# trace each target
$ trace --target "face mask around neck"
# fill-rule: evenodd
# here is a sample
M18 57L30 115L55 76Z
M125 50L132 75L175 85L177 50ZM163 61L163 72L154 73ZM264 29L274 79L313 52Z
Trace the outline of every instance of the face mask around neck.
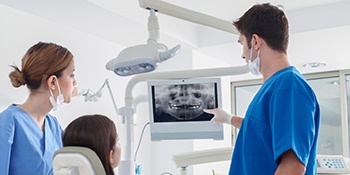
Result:
M256 58L252 63L251 59L252 61L253 46L253 45L251 46L250 57L248 61L248 65L251 73L257 76L261 75L260 70L260 50L259 48L258 53Z
M53 107L53 111L55 111L59 109L60 107L61 106L62 106L64 101L64 97L60 90L59 84L57 79L56 79L57 81L57 85L59 93L58 97L57 95L57 99L55 102L54 98L53 93L51 89L49 89L50 91L50 103L51 103Z

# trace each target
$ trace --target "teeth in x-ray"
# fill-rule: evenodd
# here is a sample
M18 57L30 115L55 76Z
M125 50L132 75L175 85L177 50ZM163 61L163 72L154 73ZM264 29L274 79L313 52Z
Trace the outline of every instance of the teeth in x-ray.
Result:
M201 106L199 105L170 105L170 108L173 109L177 110L182 109L197 109Z

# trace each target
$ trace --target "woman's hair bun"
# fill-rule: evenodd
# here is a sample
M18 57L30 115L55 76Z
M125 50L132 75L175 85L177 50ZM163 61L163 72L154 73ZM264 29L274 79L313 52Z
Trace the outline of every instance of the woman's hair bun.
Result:
M11 73L10 71L9 77L13 86L16 87L16 88L26 84L26 81L23 74L19 69L17 66L10 66L14 68L14 69Z

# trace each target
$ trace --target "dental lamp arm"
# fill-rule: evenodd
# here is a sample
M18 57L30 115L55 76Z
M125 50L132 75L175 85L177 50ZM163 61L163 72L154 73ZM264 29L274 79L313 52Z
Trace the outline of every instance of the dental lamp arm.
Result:
M113 104L114 107L117 115L117 118L119 118L119 114L117 106L112 92L108 79L107 80L106 78L105 83L109 91Z
M94 101L94 102L98 101L98 97L99 99L102 95L102 91L105 86L107 86L110 95L113 103L113 107L114 107L118 118L119 116L118 109L116 103L110 86L109 81L110 80L106 79L103 84L97 92L94 92L89 89L82 89L75 87L73 91L73 96L83 96L85 102L89 102Z
M224 148L220 148L204 150L187 152L188 153L181 153L173 155L173 161L174 161L177 168L184 167L188 167L186 166L193 165L207 163L230 160L232 156L233 148L234 147L226 147Z
M149 37L147 41L148 43L153 44L157 44L158 41L160 37L159 36L159 29L160 29L159 25L158 18L155 14L155 10L154 9L150 9L150 16L148 17L148 21L147 25L148 27Z
M131 106L132 104L132 92L133 88L137 83L151 79L169 79L188 78L205 77L226 76L230 76L244 74L249 72L249 69L246 64L245 66L227 67L220 68L204 69L184 70L178 71L158 72L138 75L131 78L127 85L125 93L125 100L126 104L124 105Z
M139 3L140 7L147 9L155 9L157 12L165 14L174 17L206 26L207 26L223 31L234 34L238 34L238 32L234 26L233 27L232 22L223 20L218 18L201 13L168 3L164 1L154 0L139 0Z
M169 50L168 51L168 47L164 44L160 43L158 43L159 37L159 32L160 28L159 25L158 18L155 14L155 10L154 9L150 9L150 16L148 17L148 21L147 25L148 27L149 37L146 43L154 46L159 50L163 50L163 52L160 52L157 58L156 58L158 62L162 62L171 58L177 54L180 50L181 46L180 45L176 45L176 46Z

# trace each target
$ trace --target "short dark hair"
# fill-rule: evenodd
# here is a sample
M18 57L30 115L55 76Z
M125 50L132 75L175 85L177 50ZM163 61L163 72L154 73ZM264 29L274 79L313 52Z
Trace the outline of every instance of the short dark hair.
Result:
M268 3L264 3L262 4L258 4L253 6L241 16L238 20L233 22L233 24L241 34L245 36L248 41L252 40L252 35L256 34L263 38L268 45L274 50L280 51L286 54L287 50L289 37L289 27L287 18L285 14L281 8L283 6L274 6ZM249 48L251 47L251 43L249 41L248 43Z
M117 134L115 125L113 121L107 117L99 114L93 115L85 115L78 118L73 121L68 125L63 134L62 138L63 146L80 146L87 147L91 149L96 152L101 161L103 165L107 175L114 175L112 166L110 162L109 153L113 148L116 143L118 135Z

